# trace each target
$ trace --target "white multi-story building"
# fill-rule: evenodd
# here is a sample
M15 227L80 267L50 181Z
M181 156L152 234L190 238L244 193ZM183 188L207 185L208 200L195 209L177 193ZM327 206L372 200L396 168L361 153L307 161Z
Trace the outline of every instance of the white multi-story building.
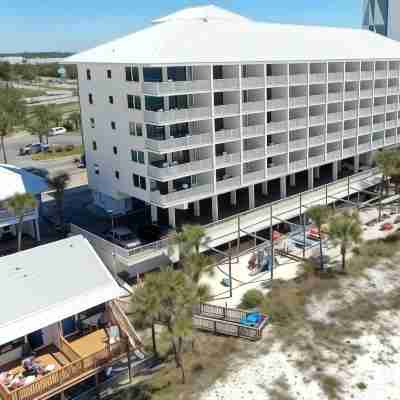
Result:
M68 62L78 64L81 108L90 188L94 190L96 202L106 209L124 211L130 209L133 197L151 204L153 221L157 221L159 209L168 209L169 224L175 226L175 209L185 209L193 202L193 213L198 216L203 203L212 208L213 220L219 219L218 197L230 193L231 204L237 204L237 189L248 190L250 208L255 207L255 185L260 185L264 194L268 192L270 181L279 179L282 198L286 196L287 181L294 186L297 172L308 171L308 187L312 188L321 165L332 164L332 179L336 180L341 160L353 157L356 171L359 167L360 157L369 161L373 150L396 144L399 140L399 86L400 44L370 31L309 26L296 26L255 22L213 6L187 9L157 20L146 29L71 57Z

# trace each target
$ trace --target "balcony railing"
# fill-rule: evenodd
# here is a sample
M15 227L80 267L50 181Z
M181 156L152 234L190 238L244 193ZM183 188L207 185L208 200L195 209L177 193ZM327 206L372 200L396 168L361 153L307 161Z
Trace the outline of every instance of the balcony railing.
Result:
M267 109L270 110L276 109L287 108L288 106L288 102L287 98L276 98L278 99L267 100Z
M182 109L178 109L162 111L145 111L144 116L145 122L149 122L153 123L158 124L168 123L178 121L184 121L196 119L202 119L210 117L210 108L206 107L191 107L193 108Z
M172 93L189 93L201 91L210 91L211 87L211 82L208 80L196 80L192 81L179 81L157 82L143 82L143 92L147 95L152 95L157 96L166 95Z
M328 122L331 122L338 121L343 119L343 114L340 112L336 112L334 113L329 113L327 114Z
M386 93L386 88L375 88L374 92L375 94L375 96L379 96L387 94Z
M389 145L390 144L394 144L396 140L396 138L393 134L392 136L386 136L385 140L385 144Z
M289 167L289 171L292 172L299 171L305 169L307 164L305 159L303 160L299 160L291 162L290 161Z
M372 97L373 92L372 88L370 89L361 89L360 92L360 98L368 98Z
M381 114L385 112L385 105L376 105L378 106L374 106L373 111L374 115L379 114Z
M216 116L220 116L234 114L238 114L239 112L239 104L228 104L224 105L221 105L215 106L214 111L215 109L215 114Z
M332 133L328 133L326 138L327 142L333 142L337 141L341 139L341 133L339 132L334 132Z
M242 87L243 89L256 88L263 88L265 85L265 79L262 75L262 77L252 77L242 78Z
M309 119L309 124L312 125L318 125L323 124L325 123L325 119L324 115L320 115L316 116L310 116Z
M307 145L307 140L305 139L301 139L299 140L289 141L289 145L290 151L295 150L302 149L306 147Z
M272 144L268 146L267 147L267 155L270 156L278 155L283 153L287 153L288 149L288 144L286 143L281 143L277 144Z
M267 170L267 175L268 179L273 179L277 177L285 175L288 171L288 167L286 163L284 164L270 166Z
M369 143L359 143L358 146L358 151L359 153L369 151L371 148L371 144Z
M358 130L359 135L367 134L371 133L372 129L372 125L362 125L364 126L359 126L359 132Z
M180 190L166 194L161 194L157 191L151 192L150 197L151 201L163 207L167 207L172 204L177 204L184 203L188 202L194 198L206 196L212 193L212 184L200 184L186 189Z
M243 136L247 138L249 137L253 137L263 135L265 134L265 126L263 125L250 125L252 126L247 126L242 128L243 134Z
M335 160L339 158L340 158L340 150L335 150L331 151L328 151L326 159L329 161Z
M391 78L398 78L399 76L399 71L395 69L393 70L389 70L388 76Z
M335 73L337 72L333 73L329 73L328 76L328 81L330 82L339 81L343 81L344 79L344 73L342 72Z
M231 189L238 188L241 184L241 180L240 176L235 176L237 177L225 177L224 179L220 180L217 181L217 191L218 193Z
M305 96L298 96L296 97L290 97L289 100L289 106L292 107L305 106L307 103L307 97Z
M267 85L270 86L276 86L287 85L288 81L288 76L286 75L273 75L271 76L267 76Z
M381 79L386 78L387 74L387 71L385 70L376 70L375 73L375 79Z
M326 95L324 94L319 94L315 95L310 95L309 98L309 104L312 105L316 105L325 103L326 99Z
M320 164L324 162L324 155L322 154L315 156L309 156L308 162L308 166L311 167Z
M385 146L384 145L384 138L380 138L378 139L374 139L372 143L372 148L375 149L381 147Z
M386 104L386 111L396 111L397 109L397 105L398 107L397 103L390 103Z
M385 122L376 122L378 123L373 123L373 129L374 131L381 130L385 128Z
M243 178L243 180L245 184L250 183L256 181L260 181L265 179L265 170L260 170L256 171L248 173L244 173Z
M148 166L148 175L153 178L158 179L170 179L181 176L188 175L211 169L212 165L211 159L203 159L205 160L200 160L183 163L184 164L173 165L166 167L161 168L151 165Z
M324 73L310 73L309 77L310 81L310 83L322 83L326 81L326 74Z
M234 164L240 163L241 158L239 152L236 153L226 154L221 155L216 157L216 165L218 168L221 167Z
M330 102L335 101L339 101L343 100L343 93L341 92L330 92L332 93L328 93L328 101Z
M234 78L230 78L232 79L214 79L213 83L214 89L214 91L229 89L238 89L239 87L239 80Z
M17 222L17 220L16 216L7 209L4 208L0 208L0 223L6 223L10 225L18 223ZM38 217L38 210L36 209L32 209L27 211L26 211L24 215L24 220L29 220L34 219Z
M220 130L215 132L215 141L216 143L220 143L237 140L240 139L240 131L239 127L234 129L228 129Z
M350 109L352 110L345 110L343 116L344 114L344 119L351 119L356 118L357 112L355 109Z
M372 107L363 107L365 108L360 108L359 111L359 116L370 116L372 113Z
M343 151L343 157L349 157L355 154L356 152L356 150L355 146L351 146L353 147L344 148Z
M297 74L289 75L289 80L290 84L306 84L307 82L307 74L303 73L299 73Z
M356 72L347 72L345 73L345 77L346 81L359 80L360 78L360 74L357 70Z
M267 133L275 133L285 131L289 128L288 127L287 121L280 121L278 122L271 122L267 123Z
M290 129L303 127L307 126L307 118L295 118L290 120L289 121L289 125Z
M361 80L372 80L373 76L373 71L361 71Z
M346 100L357 99L359 94L358 90L351 90L349 91L345 91L345 98Z
M351 128L349 129L345 129L343 133L343 138L351 138L356 136L357 134L357 129L355 128Z
M263 101L249 101L251 102L246 102L242 104L242 111L245 112L261 112L265 110L265 102Z
M189 147L193 147L211 144L211 133L203 133L201 134L195 134L177 138L172 138L164 140L158 140L146 138L145 141L146 148L151 151L158 152L166 152L177 149Z
M396 120L387 120L386 123L386 128L392 128L397 127L398 123L399 122L395 119Z
M309 145L312 146L320 145L324 143L325 141L325 137L322 133L321 135L313 136L309 137Z
M265 157L265 152L264 147L260 148L257 148L249 150L244 150L243 153L243 157L244 161L248 161L258 159Z
M391 94L397 94L399 92L399 88L396 86L392 86L388 87L388 93Z

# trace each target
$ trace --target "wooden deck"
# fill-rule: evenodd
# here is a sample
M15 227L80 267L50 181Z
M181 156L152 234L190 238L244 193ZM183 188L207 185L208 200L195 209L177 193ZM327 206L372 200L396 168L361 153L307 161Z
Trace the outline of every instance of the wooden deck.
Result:
M68 342L69 346L82 358L83 358L106 349L106 345L108 341L108 335L104 329L100 329L93 332Z

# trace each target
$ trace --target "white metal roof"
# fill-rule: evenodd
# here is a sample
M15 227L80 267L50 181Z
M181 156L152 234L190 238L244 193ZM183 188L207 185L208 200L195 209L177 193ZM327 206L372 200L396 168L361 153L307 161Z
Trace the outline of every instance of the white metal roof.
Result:
M0 345L30 333L95 306L127 294L116 282L87 240L80 235L69 238L0 258L0 280L1 284L0 297Z
M25 193L38 194L47 190L48 186L44 179L21 168L6 164L0 164L0 201L3 201L11 197L17 193L23 194Z
M209 6L187 9L157 20L156 23L145 29L67 58L66 63L111 63L161 65L261 62L286 62L322 60L394 59L400 59L400 43L366 30L315 26L302 26L255 22L216 7Z

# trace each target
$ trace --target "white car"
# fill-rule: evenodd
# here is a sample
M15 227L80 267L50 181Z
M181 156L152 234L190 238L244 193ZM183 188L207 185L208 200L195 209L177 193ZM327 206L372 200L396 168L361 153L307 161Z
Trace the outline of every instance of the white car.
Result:
M50 136L54 136L62 134L66 134L67 131L66 130L64 127L54 127L49 129L48 134Z

